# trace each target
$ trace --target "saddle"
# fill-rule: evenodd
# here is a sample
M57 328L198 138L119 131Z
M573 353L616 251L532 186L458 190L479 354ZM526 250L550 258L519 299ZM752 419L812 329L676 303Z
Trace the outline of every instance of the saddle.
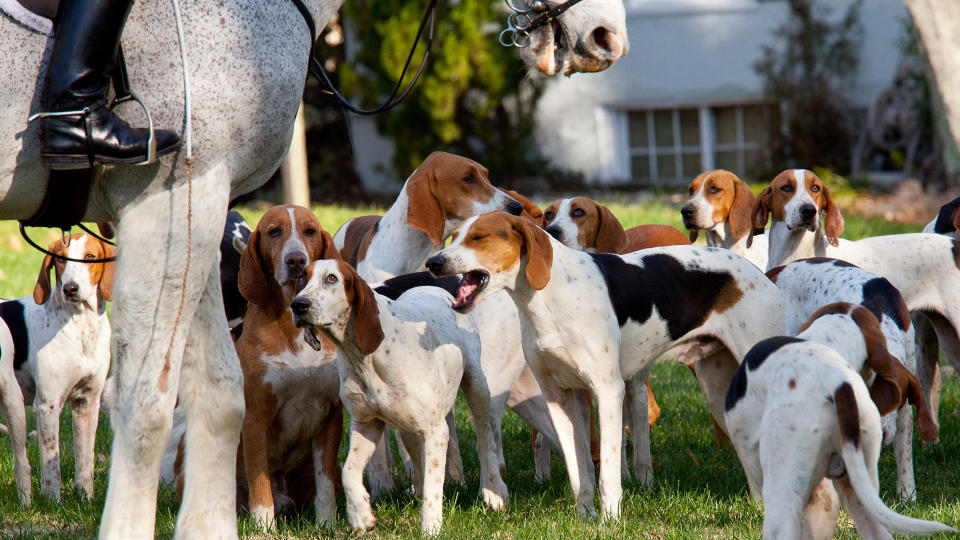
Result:
M69 170L51 170L46 190L40 207L34 215L25 220L21 220L22 225L32 227L51 227L68 229L82 220L88 204L90 188L95 172L93 168ZM0 10L21 24L39 33L48 34L56 27L56 16L59 8L60 0L0 0ZM115 95L114 104L131 98L126 66L121 45L112 75L112 83Z

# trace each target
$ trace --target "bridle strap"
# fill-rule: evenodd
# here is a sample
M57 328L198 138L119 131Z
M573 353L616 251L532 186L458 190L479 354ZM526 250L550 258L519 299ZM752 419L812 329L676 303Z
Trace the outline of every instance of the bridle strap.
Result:
M523 29L528 32L545 25L551 23L560 15L583 0L567 0L567 1L541 12L527 23Z
M432 47L435 23L435 17L438 0L430 0L424 14L403 68L393 91L384 103L371 109L363 109L352 104L336 89L321 61L314 54L314 49L312 45L309 55L308 72L316 78L323 88L323 92L333 96L341 107L358 115L372 115L390 110L404 100L418 81L427 63ZM426 39L425 50L420 65L407 87L401 92L402 84L418 44L427 25L429 20L429 32ZM308 26L311 33L311 43L317 38L316 24L302 0L291 0L297 8Z

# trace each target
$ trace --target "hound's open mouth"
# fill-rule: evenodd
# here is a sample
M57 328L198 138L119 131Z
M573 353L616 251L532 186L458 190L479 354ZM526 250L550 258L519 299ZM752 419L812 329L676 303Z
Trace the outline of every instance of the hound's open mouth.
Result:
M457 293L452 305L455 310L465 310L472 306L475 299L488 283L489 279L489 275L486 271L480 270L475 270L464 273L458 288Z

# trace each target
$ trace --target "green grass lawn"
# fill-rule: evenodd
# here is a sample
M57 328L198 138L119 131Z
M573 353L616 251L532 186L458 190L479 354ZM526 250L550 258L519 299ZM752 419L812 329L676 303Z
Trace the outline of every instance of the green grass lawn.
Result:
M750 500L743 472L733 452L716 450L709 415L696 383L687 369L668 360L654 364L651 381L663 413L651 436L656 478L653 486L645 490L625 482L621 521L615 524L598 524L576 518L562 460L555 452L550 480L540 485L534 481L529 431L509 410L504 422L504 442L508 465L504 479L512 495L506 512L487 511L477 497L479 471L471 423L462 399L458 401L457 426L467 474L466 487L446 485L443 536L459 538L585 538L642 537L665 538L730 538L759 537L763 511ZM96 494L94 502L81 501L72 488L73 464L69 414L60 419L64 500L59 504L39 498L39 459L36 441L30 440L29 450L33 471L34 505L24 509L17 501L9 443L0 442L0 538L88 538L95 535L105 496L111 435L108 418L102 417L97 439ZM896 504L894 451L885 448L880 463L881 497L896 509L911 516L942 520L950 524L960 524L960 386L952 372L945 379L941 412L941 443L923 446L915 437L914 458L919 497L917 504ZM15 225L4 221L0 226L0 297L9 298L31 294L42 257L19 242ZM419 501L401 489L374 502L378 525L373 537L419 537ZM277 533L263 536L244 515L239 522L243 537L350 537L341 495L337 527L331 532L315 527L312 508L294 519L281 519ZM680 227L678 207L653 199L636 203L608 202L626 227L646 223L667 223ZM846 238L920 230L921 226L896 224L847 216ZM177 499L170 491L160 491L156 533L161 537L172 536L177 510ZM379 212L383 209L319 206L314 209L324 227L332 232L351 215ZM856 538L851 520L843 515L838 531L841 538ZM240 210L253 225L262 211ZM37 231L38 237L49 243L56 237ZM31 414L30 429L36 428Z

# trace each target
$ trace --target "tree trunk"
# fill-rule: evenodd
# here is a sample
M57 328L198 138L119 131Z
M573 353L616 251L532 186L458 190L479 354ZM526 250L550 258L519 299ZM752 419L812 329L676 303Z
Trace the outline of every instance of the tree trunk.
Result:
M953 0L905 0L905 4L910 12L921 39L934 75L936 90L942 100L943 110L952 140L942 141L946 144L951 144L960 152L960 2Z

